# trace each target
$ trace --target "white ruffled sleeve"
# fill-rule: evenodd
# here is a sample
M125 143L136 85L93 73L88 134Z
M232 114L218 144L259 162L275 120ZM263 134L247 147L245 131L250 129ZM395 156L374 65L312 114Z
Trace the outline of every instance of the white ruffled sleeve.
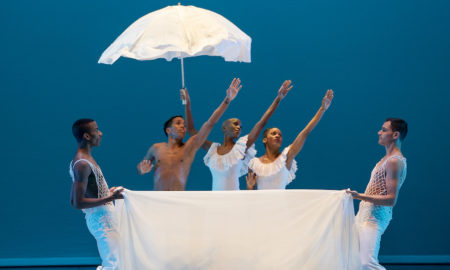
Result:
M298 169L296 160L294 158L292 161L291 168L289 171L289 175L287 184L291 183L295 178L296 177L296 173L297 169ZM279 159L282 159L283 161L284 166L286 164L287 156L288 151L289 153L290 145L283 150L281 155L283 156Z
M240 172L240 176L246 175L248 172L248 165L251 159L252 159L256 156L257 152L255 148L255 144L251 144L253 145L247 149L247 147L248 135L241 137L236 143L235 148L237 144L240 152L241 150L244 154L244 158L242 164L242 166Z

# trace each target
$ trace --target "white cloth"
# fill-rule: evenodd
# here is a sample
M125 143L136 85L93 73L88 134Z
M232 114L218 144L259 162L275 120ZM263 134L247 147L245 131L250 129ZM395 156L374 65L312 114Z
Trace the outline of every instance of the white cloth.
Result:
M85 214L86 223L89 230L96 240L99 253L102 260L102 265L97 268L97 270L116 270L118 265L117 259L118 255L119 238L118 233L118 222L116 218L113 203L109 202L101 206L91 208L83 209L82 210ZM102 198L111 195L108 186L101 170L98 166L96 166L87 159L80 159L75 162L70 164L69 173L72 178L72 181L75 181L74 177L73 168L78 162L86 162L90 167L95 177L98 193L98 198Z
M263 190L261 191L183 191L178 192L148 191L126 191L123 210L121 212L119 269L175 270L179 269L212 270L271 270L275 269L292 270L310 269L331 270L351 270L360 268L357 230L354 225L353 199L343 191L309 190Z
M251 159L255 157L256 153L255 145L254 144L247 149L248 134L238 139L232 149L227 153L221 156L217 152L217 148L221 145L218 143L213 143L204 158L205 165L209 167L212 175L212 190L239 190L239 177L248 173L248 164Z
M289 171L286 167L287 154L291 146L287 146L277 158L276 160L270 163L262 163L259 158L255 158L251 159L248 166L252 171L256 173L257 177L257 189L285 189L288 184L291 183L295 176L297 169L297 163L294 159L292 162L291 168Z

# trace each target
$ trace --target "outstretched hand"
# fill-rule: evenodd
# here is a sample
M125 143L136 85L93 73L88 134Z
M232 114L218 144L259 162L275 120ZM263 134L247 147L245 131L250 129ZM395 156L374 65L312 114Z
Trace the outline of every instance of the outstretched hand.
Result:
M292 89L293 85L291 85L291 81L290 80L286 80L282 85L278 91L278 96L280 99L281 100L286 96L288 92Z
M182 103L187 105L190 104L190 97L186 88L182 88L184 89L180 89L180 97L181 101L185 101Z
M239 78L234 78L226 92L227 94L227 96L226 97L228 102L232 101L236 96L242 87L242 85L240 85L241 82Z
M150 172L153 166L153 165L150 160L142 160L138 165L138 169L137 167L139 174L141 174L142 175Z
M331 104L332 100L333 100L334 94L332 89L328 89L325 96L324 97L322 101L322 105L321 105L323 109L327 110Z

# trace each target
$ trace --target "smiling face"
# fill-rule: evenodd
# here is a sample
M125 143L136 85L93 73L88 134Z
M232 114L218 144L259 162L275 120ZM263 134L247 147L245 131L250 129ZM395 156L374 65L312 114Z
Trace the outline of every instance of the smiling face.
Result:
M236 138L237 138L240 136L241 132L241 123L239 119L235 118L232 118L225 121L222 126L222 130L223 134L229 137Z
M277 128L270 128L265 131L263 135L263 143L264 143L266 147L273 148L280 148L282 143L282 135L281 131Z
M175 117L171 122L170 126L166 128L166 133L170 136L175 139L183 139L186 133L186 128L184 119L181 117Z

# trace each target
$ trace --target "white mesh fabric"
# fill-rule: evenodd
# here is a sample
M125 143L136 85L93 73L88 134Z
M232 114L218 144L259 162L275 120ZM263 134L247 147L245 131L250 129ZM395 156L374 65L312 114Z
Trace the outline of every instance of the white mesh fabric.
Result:
M97 166L93 164L88 160L84 159L80 159L75 162L76 163L71 164L69 172L71 176L73 181L74 181L73 167L80 161L84 161L88 163L95 176L98 190L98 198L103 198L109 196L110 194L109 188L106 182L102 172L100 168ZM112 202L107 202L109 203L104 203L112 206Z
M381 163L377 164L372 171L370 180L367 186L364 194L371 195L387 195L386 180L386 167L387 161L393 158L396 158L403 162L404 168L398 184L400 189L406 177L406 159L401 156L397 155L395 156L391 156ZM387 226L392 218L392 211L393 207L389 206L375 205L369 202L361 201L359 208L358 214L358 218L359 222L371 222L379 225L380 229L384 230Z

